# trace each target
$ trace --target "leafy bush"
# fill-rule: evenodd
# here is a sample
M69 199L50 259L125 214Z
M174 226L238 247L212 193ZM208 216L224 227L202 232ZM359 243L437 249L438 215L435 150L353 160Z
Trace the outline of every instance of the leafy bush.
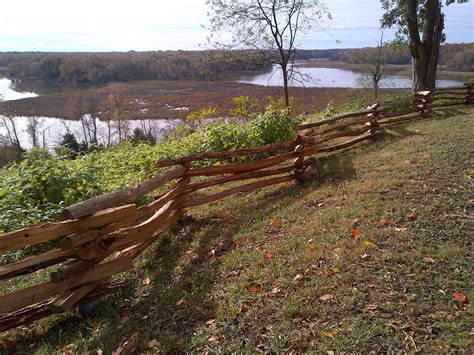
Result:
M248 118L254 115L260 105L260 101L256 98L241 95L237 97L233 98L234 107L228 112L233 116L245 118Z
M0 233L16 229L39 222L57 219L61 210L64 206L102 194L133 186L157 174L154 164L157 160L179 157L190 154L207 151L221 151L252 147L295 138L301 118L294 116L289 109L270 109L246 123L230 122L213 123L199 128L180 139L171 139L152 146L146 142L133 144L124 142L108 149L92 151L79 156L71 161L67 153L54 156L41 149L35 149L26 153L20 163L14 163L0 170ZM196 164L209 164L209 162L199 162Z

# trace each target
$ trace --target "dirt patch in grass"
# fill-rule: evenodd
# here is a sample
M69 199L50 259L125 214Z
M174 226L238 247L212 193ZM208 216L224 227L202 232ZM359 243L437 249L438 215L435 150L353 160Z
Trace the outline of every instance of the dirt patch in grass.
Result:
M406 351L436 352L454 350L468 351L472 345L472 230L472 202L474 109L462 109L448 111L414 122L387 128L383 139L347 151L318 158L315 166L320 168L320 176L304 184L287 184L257 192L241 194L232 199L190 210L191 217L181 223L142 257L139 268L125 276L130 283L125 292L107 299L94 318L85 320L70 314L57 317L3 335L3 347L9 351L103 351L107 354L116 349L131 353L142 351L178 352L196 351L233 352ZM470 303L463 305L452 298L455 292L466 294Z

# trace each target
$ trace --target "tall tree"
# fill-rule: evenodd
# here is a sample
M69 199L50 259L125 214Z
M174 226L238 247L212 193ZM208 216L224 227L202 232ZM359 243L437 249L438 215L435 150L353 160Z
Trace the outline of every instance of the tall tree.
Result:
M399 40L407 40L412 59L413 75L413 90L430 90L435 87L436 79L436 73L439 57L440 45L445 39L444 30L445 26L444 15L442 11L443 2L439 0L380 0L383 8L385 12L381 20L382 28L398 27L397 35ZM446 0L446 6L455 2L460 3L468 2L468 0Z
M310 31L322 21L325 16L330 16L323 2L319 0L236 0L232 1L224 0L206 0L211 10L209 14L210 22L211 40L214 34L223 33L232 35L230 46L240 48L257 48L263 56L281 69L283 80L285 103L288 108L290 102L288 88L289 83L294 77L297 72L294 61L297 48L296 41L299 35Z

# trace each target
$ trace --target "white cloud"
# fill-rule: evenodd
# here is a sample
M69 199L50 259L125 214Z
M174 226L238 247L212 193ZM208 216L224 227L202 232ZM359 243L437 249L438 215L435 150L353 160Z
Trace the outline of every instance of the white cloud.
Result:
M79 1L55 0L2 0L0 16L0 50L59 50L74 51L184 49L197 49L199 44L205 43L207 32L200 26L207 23L207 7L204 0L83 0ZM372 45L372 38L356 37L355 33L377 32L382 11L378 0L327 0L326 2L334 20L328 21L323 25L334 38L322 32L313 42L314 35L301 41L307 47L319 47L319 43L325 43L324 47L335 47L335 38L351 46ZM474 13L474 2L461 5L453 5L446 8L448 41L468 41L472 41L474 31L472 20Z

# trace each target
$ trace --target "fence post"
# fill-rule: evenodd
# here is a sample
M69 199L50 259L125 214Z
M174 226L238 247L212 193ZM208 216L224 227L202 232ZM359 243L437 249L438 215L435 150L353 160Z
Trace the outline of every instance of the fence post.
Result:
M372 113L367 114L368 122L365 124L370 127L370 134L372 135L376 135L380 126L378 120L380 112L378 109L380 108L380 103L376 103L372 105L367 107L367 109L372 109L375 111ZM371 138L376 140L376 137Z
M471 83L465 83L464 85L466 88L467 89L466 98L465 104L468 105L472 104L473 98L473 93L472 88L473 84Z
M415 112L418 112L422 114L428 113L430 110L427 105L433 102L433 97L434 91L419 91L421 92L416 92L414 95L413 104L412 108L413 108Z
M295 160L294 158L293 164L295 165L295 169L293 173L294 173L297 178L298 183L299 182L303 182L304 180L305 179L300 176L304 173L308 166L305 162L305 158L304 154L300 154ZM304 142L303 138L299 133L295 141L296 143L295 152L300 152L304 150Z

